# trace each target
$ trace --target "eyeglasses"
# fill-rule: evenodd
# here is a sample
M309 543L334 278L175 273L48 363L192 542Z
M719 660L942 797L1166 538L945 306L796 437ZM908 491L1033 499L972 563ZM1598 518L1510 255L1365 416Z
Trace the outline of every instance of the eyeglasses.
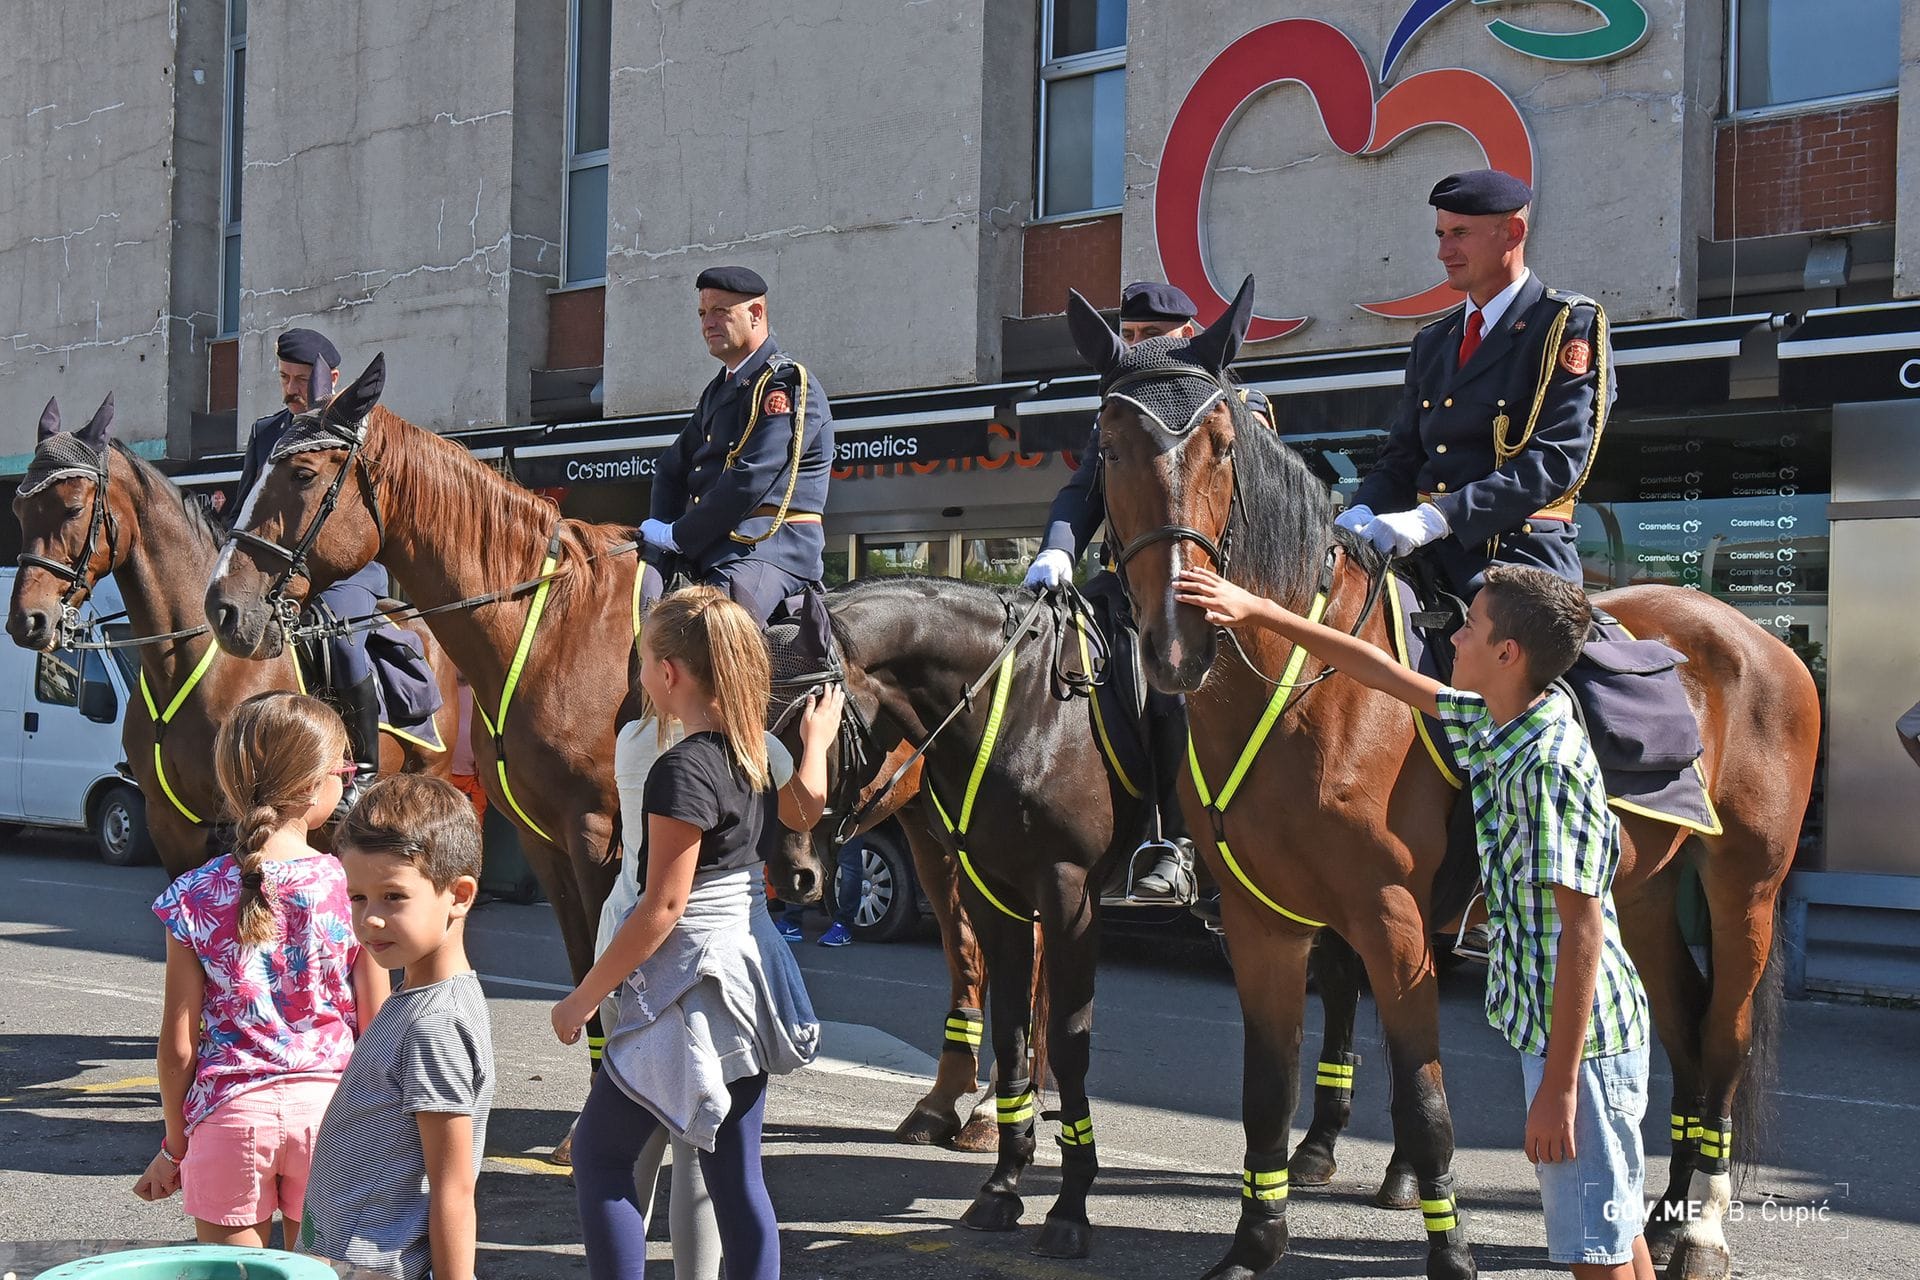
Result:
M343 782L352 780L358 774L358 765L350 759L344 759L340 764L328 771L330 775L340 778Z

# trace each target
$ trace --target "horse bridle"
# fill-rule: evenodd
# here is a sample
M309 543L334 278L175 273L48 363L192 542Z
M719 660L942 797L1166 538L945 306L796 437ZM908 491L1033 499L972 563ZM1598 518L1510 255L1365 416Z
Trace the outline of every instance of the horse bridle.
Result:
M60 599L61 614L58 624L56 648L67 647L78 638L80 630L78 606L88 595L95 583L90 566L104 530L110 564L118 559L117 522L112 515L108 501L109 470L107 456L102 454L100 466L92 472L93 502L86 540L77 558L70 565L30 552L20 552L15 559L20 567L36 567L68 583Z
M375 530L378 547L384 547L384 527L368 464L362 454L367 436L367 420L349 426L326 419L323 408L319 427L346 449L346 457L333 478L319 507L293 548L235 527L228 531L225 539L285 564L264 597L267 606L279 620L284 633L290 640L297 629L300 609L285 593L294 577L311 578L307 558L337 505L349 472L357 473ZM240 495L240 501L244 504L248 495ZM264 474L255 484L264 483Z

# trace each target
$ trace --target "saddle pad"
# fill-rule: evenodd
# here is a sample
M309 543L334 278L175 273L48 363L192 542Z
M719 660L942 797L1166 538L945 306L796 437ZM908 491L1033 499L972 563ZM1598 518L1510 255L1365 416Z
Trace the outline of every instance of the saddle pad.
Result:
M1624 694L1609 686L1597 701L1602 712L1613 714L1597 735L1589 728L1606 784L1610 806L1619 811L1647 816L1707 835L1718 835L1722 828L1698 764L1700 731L1673 668L1686 658L1658 641L1636 641L1624 626L1610 620L1596 625L1602 637L1588 644L1604 646L1602 661L1592 664L1586 689L1570 679L1589 727L1594 723L1595 701L1589 701L1592 687L1605 679L1634 682ZM1407 618L1421 607L1409 583L1391 574L1391 622L1396 658L1404 665L1438 679L1427 636L1408 624ZM1621 768L1598 750L1601 735L1616 743L1647 737L1669 752L1686 753L1689 731L1692 751L1679 763L1669 757L1654 768L1636 761L1635 767ZM1415 725L1424 749L1452 786L1460 788L1466 773L1437 719L1416 714ZM1653 730L1645 727L1651 719L1659 722ZM1678 727L1682 715L1689 730Z
M367 653L381 701L381 730L436 754L447 749L436 718L443 702L437 680L425 657L419 637L392 624L366 633ZM321 657L316 658L312 650L331 641L322 640L313 645L296 645L293 657L302 670L303 683L310 691L326 686L321 676L332 666Z

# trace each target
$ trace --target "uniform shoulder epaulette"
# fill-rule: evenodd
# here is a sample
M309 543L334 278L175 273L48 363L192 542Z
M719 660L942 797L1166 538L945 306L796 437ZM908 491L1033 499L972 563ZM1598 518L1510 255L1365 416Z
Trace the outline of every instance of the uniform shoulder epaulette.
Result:
M1547 288L1544 295L1552 300L1574 306L1586 306L1598 309L1600 305L1595 299L1575 291L1552 288Z

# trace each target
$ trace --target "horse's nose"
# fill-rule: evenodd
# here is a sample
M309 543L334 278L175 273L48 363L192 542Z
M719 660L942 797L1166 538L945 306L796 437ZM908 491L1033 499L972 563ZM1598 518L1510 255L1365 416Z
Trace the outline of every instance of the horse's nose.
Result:
M52 624L51 615L43 610L18 610L10 617L9 630L18 646L33 649L42 648L50 634Z
M223 601L209 603L209 621L217 633L230 636L235 633L239 619L239 610L235 605Z
M793 886L796 892L796 901L803 902L813 901L819 891L819 877L816 871L810 868L796 869L792 874Z

